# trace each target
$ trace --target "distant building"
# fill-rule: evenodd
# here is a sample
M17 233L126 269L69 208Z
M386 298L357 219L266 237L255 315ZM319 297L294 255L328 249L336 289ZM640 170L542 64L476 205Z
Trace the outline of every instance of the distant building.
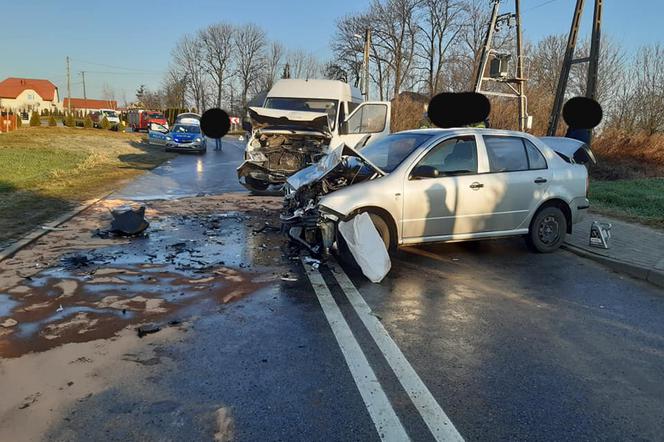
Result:
M71 98L71 110L83 113L84 114L102 109L108 109L117 110L117 100L111 100L85 99L81 98ZM69 110L69 105L70 99L64 98L62 107L65 111Z
M35 111L42 112L46 109L50 112L62 109L59 99L58 89L51 81L43 79L34 79L10 77L0 82L0 108L17 111Z

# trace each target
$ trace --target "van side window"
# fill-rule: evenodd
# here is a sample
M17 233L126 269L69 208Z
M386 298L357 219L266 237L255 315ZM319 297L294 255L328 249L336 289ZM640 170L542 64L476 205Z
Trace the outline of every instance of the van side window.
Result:
M381 133L385 128L387 116L387 106L383 104L364 104L361 108L348 119L348 134L367 133Z
M350 115L359 105L359 103L353 102L348 102L348 114Z

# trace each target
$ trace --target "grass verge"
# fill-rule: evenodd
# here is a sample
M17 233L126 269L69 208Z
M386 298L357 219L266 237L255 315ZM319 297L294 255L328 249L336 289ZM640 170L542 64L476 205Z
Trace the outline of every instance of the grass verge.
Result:
M637 222L664 230L664 178L644 178L640 179L605 181L592 181L590 187L590 198L593 211L623 219Z
M140 135L90 129L51 127L31 127L0 135L0 246L69 210L86 200L112 190L121 183L157 166L173 156L159 148L142 144Z

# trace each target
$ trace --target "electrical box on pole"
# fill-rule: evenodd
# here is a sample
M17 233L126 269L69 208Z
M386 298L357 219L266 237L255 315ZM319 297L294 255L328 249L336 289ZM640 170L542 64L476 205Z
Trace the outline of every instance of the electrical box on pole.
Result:
M525 94L525 80L523 65L523 54L520 9L520 0L514 0L515 8L515 13L498 14L501 0L491 0L493 4L490 18L484 40L483 46L474 80L474 91L488 95L517 98L519 103L518 126L519 130L524 131L529 127L529 121L527 113L527 100ZM509 63L513 54L497 51L492 49L494 34L502 24L515 29L516 35L516 75L510 75ZM488 81L505 85L510 89L506 93L493 90L482 90L482 84ZM489 70L488 77L484 74L489 63Z

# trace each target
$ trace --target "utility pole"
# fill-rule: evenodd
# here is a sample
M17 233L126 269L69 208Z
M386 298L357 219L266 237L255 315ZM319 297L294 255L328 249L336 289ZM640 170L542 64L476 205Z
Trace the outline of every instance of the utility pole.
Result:
M493 6L491 15L480 58L478 69L476 73L474 92L480 92L481 88L481 85L491 49L491 43L493 39L493 34L496 27L497 18L500 0L493 0Z
M369 60L371 44L371 29L367 28L365 31L364 44L363 64L362 85L362 93L366 102L369 98Z
M515 13L498 14L501 0L492 0L493 4L491 15L485 36L482 50L474 80L474 92L495 96L517 98L519 103L518 122L519 131L525 131L528 125L527 102L525 91L525 84L526 80L523 68L523 51L521 27L520 0L514 0L515 6ZM507 61L511 58L511 54L495 52L492 48L494 33L504 22L511 28L513 21L516 33L516 58L517 64L515 76L510 76L507 67ZM503 92L482 90L483 81L492 81L506 85L511 92ZM492 55L489 77L485 76L486 67Z
M522 34L520 10L520 0L515 0L516 32L517 69L516 72L519 107L519 124L518 126L520 131L525 131L527 126L527 115L525 89L525 81L523 69L522 40Z
M589 63L587 75L586 96L594 99L596 94L596 90L600 45L601 18L602 6L603 0L595 0L590 53L588 57L574 59L574 53L580 25L580 21L584 6L584 0L577 0L572 21L566 49L552 109L547 134L551 136L555 135L557 130L561 111L571 68L573 64L587 62Z
M68 106L68 110L67 108L69 115L71 112L71 92L70 71L70 60L68 56L66 58L67 84L67 88Z
M86 71L81 71L80 73L82 78L83 94L84 101L86 99L87 99L86 91L85 72Z

